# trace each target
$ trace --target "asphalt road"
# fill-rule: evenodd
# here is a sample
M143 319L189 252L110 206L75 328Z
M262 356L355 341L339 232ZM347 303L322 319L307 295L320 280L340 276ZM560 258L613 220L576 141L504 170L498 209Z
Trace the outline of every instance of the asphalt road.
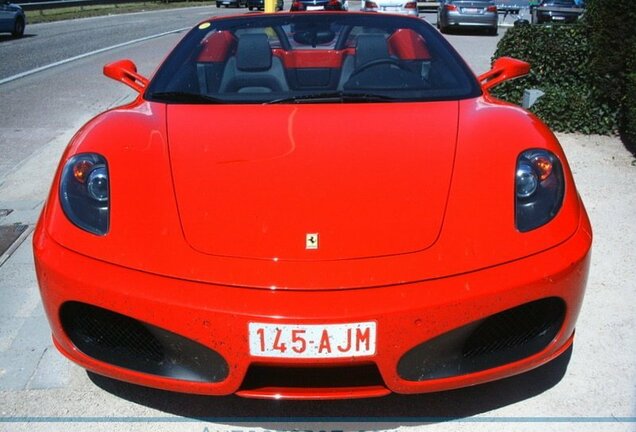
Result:
M633 309L634 299L636 235L633 218L636 208L636 164L616 138L560 135L581 193L586 202L596 234L592 272L574 349L546 366L526 374L490 384L451 392L406 397L397 395L365 401L313 402L279 402L247 400L236 397L216 398L182 395L137 387L89 374L61 357L52 346L35 279L28 231L24 236L25 241L0 264L0 431L79 430L253 431L263 428L281 430L383 430L504 431L636 431L636 328ZM181 34L171 34L94 55L0 85L0 207L15 210L0 219L0 225L17 222L34 225L59 158L69 138L89 117L134 97L133 91L100 75L102 64L122 58L135 59L142 74L150 75L167 52L177 41ZM0 43L0 68L10 62L11 74L119 43L191 25L218 10L214 7L186 11L140 14L31 26L27 33L38 35L20 41L6 40ZM499 38L475 34L460 34L447 37L478 74L486 70ZM21 61L6 60L9 51L18 56L15 46L24 43L25 61L53 52L47 59L21 68ZM371 417L391 417L386 422L374 423L362 421ZM325 419L342 416L358 418L346 423ZM71 26L77 26L78 36L63 36ZM45 36L63 46L50 47L41 37ZM93 44L97 28L101 28L101 42ZM168 22L171 14L183 14L182 19ZM439 421L439 417L459 419L455 422ZM116 21L130 24L116 28Z
M24 37L20 39L13 39L6 35L0 35L0 80L37 68L104 48L155 35L191 27L211 14L221 14L236 13L235 9L199 7L97 17L78 20L31 25L27 25Z
M180 35L179 29L189 28L211 15L236 13L235 9L204 7L192 8L100 17L53 23L36 24L27 27L27 35L21 39L6 39L0 42L0 90L2 113L0 123L0 182L23 161L61 133L107 108L119 98L132 93L102 76L101 69L103 64L125 57L134 57L143 73L150 76ZM12 77L31 73L37 69L60 63L84 54L89 57L38 72L19 79L3 83ZM109 50L100 54L89 55L109 47L125 44L140 39L147 40L123 47ZM153 36L170 33L157 39Z

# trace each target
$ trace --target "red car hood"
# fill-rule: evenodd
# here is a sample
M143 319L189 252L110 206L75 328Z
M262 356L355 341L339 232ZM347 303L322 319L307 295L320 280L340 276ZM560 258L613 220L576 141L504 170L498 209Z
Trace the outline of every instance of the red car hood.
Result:
M206 106L168 105L167 124L170 155L179 212L183 231L188 242L196 250L211 255L285 260L333 260L392 255L427 249L437 240L443 221L455 154L458 118L458 102L334 105L280 105Z

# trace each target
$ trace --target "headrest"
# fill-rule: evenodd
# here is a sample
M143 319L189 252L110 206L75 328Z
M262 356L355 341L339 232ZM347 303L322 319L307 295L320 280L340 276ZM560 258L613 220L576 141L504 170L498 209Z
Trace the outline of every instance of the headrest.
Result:
M357 43L355 61L355 67L357 68L372 61L389 57L388 47L385 36L381 34L365 34L357 36Z
M272 64L272 54L268 38L266 34L244 34L239 38L236 56L238 69L244 71L261 71L270 69Z
M397 57L402 60L431 60L431 56L426 43L423 37L412 29L398 29L388 38L389 53Z
M211 32L201 43L202 48L197 59L198 62L221 62L226 60L230 55L234 54L234 50L236 49L236 38L227 30Z

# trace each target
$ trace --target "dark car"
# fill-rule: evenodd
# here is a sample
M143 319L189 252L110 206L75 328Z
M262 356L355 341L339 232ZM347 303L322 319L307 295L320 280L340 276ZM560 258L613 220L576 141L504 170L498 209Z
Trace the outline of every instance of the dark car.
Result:
M250 11L255 9L260 10L264 10L265 7L264 0L247 0L247 6ZM276 10L278 11L283 10L284 6L284 4L283 0L277 0Z
M0 3L0 33L10 33L15 37L21 37L24 33L26 22L25 14L20 6L7 1Z
M247 0L216 0L216 7L219 8L222 6L229 7L234 7L238 8L247 6Z
M578 20L581 11L575 0L546 0L541 3L539 8L536 9L536 23L543 23L550 22L569 23L575 22Z
M337 11L344 10L343 6L341 1L337 0L294 0L290 9L290 11L315 11L322 10Z

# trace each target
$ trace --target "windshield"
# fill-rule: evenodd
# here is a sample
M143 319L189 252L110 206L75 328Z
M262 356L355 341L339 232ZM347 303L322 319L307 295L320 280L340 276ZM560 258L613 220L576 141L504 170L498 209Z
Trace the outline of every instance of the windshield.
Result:
M472 73L446 41L429 25L419 19L397 16L351 13L322 13L258 14L212 20L202 23L187 34L158 70L145 95L146 99L169 103L276 103L371 102L453 100L478 96L481 91Z

